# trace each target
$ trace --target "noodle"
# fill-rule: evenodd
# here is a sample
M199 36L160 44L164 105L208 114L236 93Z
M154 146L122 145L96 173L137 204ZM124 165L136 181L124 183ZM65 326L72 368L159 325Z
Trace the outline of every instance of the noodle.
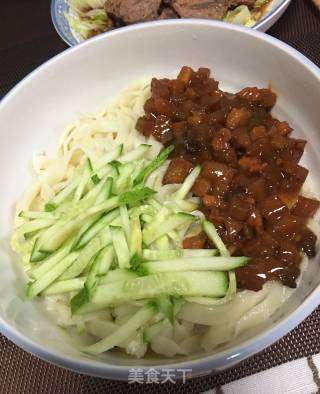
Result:
M78 167L88 158L94 163L107 152L122 143L124 153L129 152L143 142L153 145L148 154L151 159L161 150L161 144L152 138L144 138L135 128L137 120L143 113L143 106L150 93L150 83L140 82L132 85L102 111L96 114L82 115L68 126L61 137L56 154L50 157L43 153L33 156L33 166L37 179L17 205L17 214L22 210L38 210L61 189L66 185ZM151 339L150 346L153 352L168 357L179 355L189 355L202 350L210 351L259 323L266 321L275 310L291 295L292 291L277 283L267 283L260 292L244 291L238 292L233 300L226 304L214 306L206 306L179 300L175 306L176 323L172 325L167 321L159 326L159 332ZM45 304L48 310L54 313L58 324L67 327L78 327L97 337L102 338L116 331L118 327L132 317L144 302L129 303L113 308L106 308L102 311L79 316L71 316L69 305L71 295L45 295ZM150 175L146 185L158 191L156 198L159 202L165 201L165 195L177 191L177 185L162 185L162 180L168 165L168 161ZM138 332L118 346L135 357L143 357L147 350L147 345L143 340L141 332ZM196 225L188 229L182 229L179 235L197 234L201 229ZM15 222L16 226L23 224L25 219L16 216ZM190 201L196 202L199 200L190 198ZM201 216L201 211L194 212ZM153 324L157 324L156 316ZM26 254L31 251L26 248Z

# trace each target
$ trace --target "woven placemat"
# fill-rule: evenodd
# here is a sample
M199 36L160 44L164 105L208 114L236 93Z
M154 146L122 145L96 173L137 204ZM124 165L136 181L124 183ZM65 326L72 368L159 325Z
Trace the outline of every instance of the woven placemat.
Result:
M71 372L47 363L25 352L4 337L0 335L0 394L30 393L34 394L67 393L129 393L198 393L292 360L315 354L320 352L320 307L313 314L294 330L275 344L264 351L233 368L216 375L192 380L185 384L171 384L147 385L130 384L90 377ZM16 0L1 2L0 21L1 25L0 44L0 97L37 66L66 48L66 46L53 30L49 14L50 0ZM288 43L303 53L320 67L320 14L310 0L293 0L285 14L268 33Z

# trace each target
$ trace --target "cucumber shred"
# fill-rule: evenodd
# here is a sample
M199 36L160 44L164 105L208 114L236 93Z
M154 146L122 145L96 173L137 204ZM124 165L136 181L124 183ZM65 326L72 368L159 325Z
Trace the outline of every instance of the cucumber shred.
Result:
M58 219L59 216L58 216L54 213L38 211L21 211L18 216L19 217L27 219L34 219L53 220Z
M114 160L118 159L121 154L123 150L123 144L122 144L118 146L113 150L107 153L99 159L93 164L94 168L98 170L105 166Z
M167 167L167 161L175 146L169 145L157 155L151 153L159 147L142 144L123 154L123 144L97 159L95 155L82 161L65 187L50 200L39 211L25 210L20 212L18 221L23 223L12 235L11 246L22 255L29 281L26 292L28 298L57 295L52 299L64 300L62 307L71 314L70 320L79 332L99 333L100 341L81 350L91 354L100 354L118 345L134 355L138 347L143 352L152 339L166 331L175 332L178 322L178 314L183 304L189 302L214 307L228 302L234 298L237 290L235 270L249 262L248 257L232 257L219 236L213 224L205 220L199 209L200 199L190 195L190 191L201 171L201 166L196 166L179 187L160 188L162 176ZM201 231L201 227L217 249L182 249L184 237L189 237ZM168 189L175 191L167 196ZM159 194L154 190L147 185L159 190Z
M132 184L131 176L135 168L135 167L134 163L130 162L129 162L119 166L119 175L116 181L116 183L115 187L116 193L120 193L131 188L131 182Z
M100 204L102 203L111 197L113 190L113 178L111 177L107 177L102 189L97 196L96 200L96 204Z
M115 219L119 216L119 209L114 209L114 210L104 215L103 215L91 224L89 228L82 232L80 230L80 235L79 239L75 242L73 249L76 250L83 248L87 243L101 231L109 224Z
M146 342L150 342L152 339L153 338L159 334L163 328L164 324L168 321L165 319L156 323L145 328L143 332L143 340Z
M182 249L164 250L160 250L144 249L142 252L142 256L143 260L148 261L166 260L171 259L179 258L183 256L183 251Z
M155 241L155 244L158 250L161 251L170 251L171 246L169 241L169 237L167 235L163 235ZM157 258L156 260L158 260Z
M90 178L90 175L92 171L92 166L89 158L88 158L85 163L85 167L83 172L79 183L76 189L74 194L73 201L75 202L79 201L82 197L84 193L86 186Z
M216 256L218 254L218 250L216 249L183 249L183 257L191 258L208 257Z
M142 267L147 274L154 274L160 272L183 271L206 271L210 270L215 271L229 271L241 267L245 265L249 262L249 258L245 257L224 257L221 256L217 257L198 257L197 259L189 258L184 258L162 261L155 261L144 263L143 262Z
M224 297L228 289L228 280L227 274L223 272L205 271L189 271L185 272L169 272L155 274L98 286L91 302L78 310L78 314L102 309L109 306L117 305L134 300L138 300L159 297L163 295L180 296L197 296Z
M85 201L89 201L88 207L89 206L93 204L98 204L105 201L107 197L108 199L109 197L109 192L107 186L107 181L110 177L111 178L113 182L113 177L109 174L102 178L100 182L94 185L85 195L82 200ZM101 197L103 196L104 198ZM103 201L98 201L101 200Z
M170 296L165 295L161 295L156 301L159 311L159 312L163 313L163 314L170 322L172 325L174 322L174 305Z
M101 250L97 258L99 262L98 263L98 269L99 267L97 274L100 278L106 275L109 271L112 265L115 255L113 247L109 244L108 246Z
M69 293L74 291L81 290L85 282L86 278L84 277L79 277L81 278L76 278L68 280L62 281L58 281L54 283L45 289L41 294L44 295L49 295L58 294Z
M114 226L110 226L110 228L113 244L119 267L123 269L124 268L129 268L130 266L130 253L126 239L125 234L122 228Z
M45 211L47 212L51 212L57 209L59 205L69 197L74 191L77 188L79 180L80 180L80 176L78 175L63 189L59 192L49 201L45 204Z
M30 276L35 279L38 279L43 275L50 270L65 257L70 254L72 243L70 242L63 246L53 254L49 256L45 259L38 265L32 268L29 272L29 276Z
M34 282L33 282L28 285L26 294L29 299L33 298L40 293L51 284L72 264L76 258L72 253L65 258L58 263L57 265Z
M160 223L156 222L147 227L143 231L143 240L148 246L162 236L167 234L171 231L189 222L190 224L198 218L195 216L184 212L180 212L174 215L173 215L160 225Z
M228 250L219 236L215 227L212 223L206 220L204 221L203 222L203 228L205 232L209 238L214 244L218 249L221 255L226 257L230 256L230 254Z
M121 205L120 208L120 213L122 226L128 245L130 245L131 234L130 223L129 215L128 210L126 205Z
M136 253L139 257L140 256L142 252L142 236L141 225L140 221L139 216L134 216L130 221L130 255L131 257L135 255Z
M119 202L125 204L138 202L146 199L152 196L156 193L155 191L147 187L143 187L145 188L138 189L131 191L122 193L119 197Z
M181 248L169 250L167 247L161 250L157 250L145 249L142 252L142 256L143 260L148 261L167 260L183 258L189 258L210 257L217 255L217 250L213 249L179 249Z
M131 279L134 279L138 277L138 275L130 270L115 269L110 271L102 278L101 279L101 284L105 284L119 282Z
M63 221L58 222L43 233L39 239L38 238L37 250L43 253L52 253L56 251L61 245L69 239L73 237L77 231L81 226L83 224L84 220L79 219L75 219L67 223Z
M46 252L41 252L39 249L39 239L35 239L37 240L34 242L32 250L30 256L30 263L34 263L39 262L45 259L50 253Z
M170 145L161 152L160 152L158 156L140 172L134 180L133 183L135 185L139 185L139 184L144 182L148 176L165 162L170 154L174 149L174 145Z
M145 156L152 146L153 145L145 144L141 144L136 148L130 152L129 152L125 154L120 158L120 162L125 163L131 162L145 157Z
M86 246L82 249L78 256L73 265L68 268L62 275L60 279L65 280L74 278L82 274L82 273L86 268L89 264L91 260L100 250L106 246L111 243L111 235L109 231L108 231L90 240Z
M201 166L197 165L188 176L187 176L179 190L174 194L174 198L178 200L184 200L194 184L201 171Z
M215 306L224 304L230 302L236 294L237 288L236 276L234 271L230 271L229 274L229 286L226 295L222 298L199 297L186 297L186 300L190 302L197 303L202 305L211 306Z
M29 234L35 231L46 229L55 223L55 220L51 219L37 219L30 221L23 224L15 230L15 231L14 235L19 237L20 236L26 236L26 234Z
M101 270L106 273L109 269L111 265L114 255L113 249L110 245L99 251L97 255L92 258L93 260L83 287L70 301L71 311L74 314L81 306L90 301L93 295L100 280L99 274ZM103 267L100 266L103 264Z

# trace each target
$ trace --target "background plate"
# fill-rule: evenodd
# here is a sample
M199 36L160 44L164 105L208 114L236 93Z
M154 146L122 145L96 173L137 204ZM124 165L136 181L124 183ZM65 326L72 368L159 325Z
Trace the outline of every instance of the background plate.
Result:
M82 37L72 29L71 29L67 20L65 14L69 9L68 0L51 0L51 15L52 21L57 32L60 36L69 46L73 46L78 44L84 41ZM255 25L253 27L254 30L258 30L264 32L270 28L282 15L292 0L274 0L271 7L272 7L271 11L267 14Z

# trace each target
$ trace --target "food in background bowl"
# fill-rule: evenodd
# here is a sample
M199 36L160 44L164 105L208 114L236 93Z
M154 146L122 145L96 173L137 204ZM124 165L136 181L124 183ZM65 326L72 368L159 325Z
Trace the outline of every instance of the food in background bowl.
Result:
M201 18L206 19L221 20L242 25L249 27L253 26L268 12L271 7L272 0L215 0L211 1L201 0L165 0L139 1L117 0L69 0L70 9L66 14L70 27L84 39L91 37L100 33L112 30L119 27L141 22L156 20L183 18Z
M29 280L27 297L43 296L49 310L53 311L60 325L90 334L82 351L98 354L117 347L136 357L143 357L149 347L154 353L170 357L177 355L192 355L202 350L210 351L227 342L251 327L268 319L292 293L299 275L303 254L305 262L315 254L316 235L305 225L318 209L319 201L298 195L309 171L298 164L307 142L290 137L292 130L287 122L274 119L270 113L277 96L269 89L245 88L235 95L222 91L207 69L202 67L196 72L184 66L176 79L152 79L151 83L136 83L100 114L83 116L64 131L56 157L34 156L34 166L38 176L37 182L17 206L16 229L11 242L13 249L21 254Z

